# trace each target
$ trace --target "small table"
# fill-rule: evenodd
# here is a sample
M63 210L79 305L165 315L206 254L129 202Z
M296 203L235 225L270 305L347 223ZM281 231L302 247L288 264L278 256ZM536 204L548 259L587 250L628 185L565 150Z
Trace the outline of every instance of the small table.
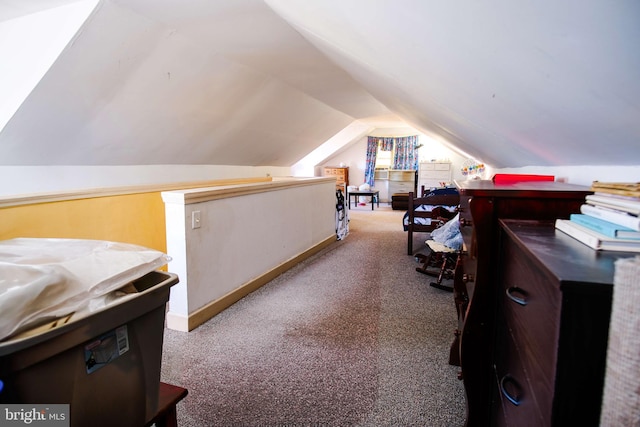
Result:
M374 201L378 202L377 203L378 208L379 206L379 191L375 190L367 191L359 191L361 190L356 191L348 192L349 206L349 210L351 207L351 196L354 196L354 202L357 207L357 201L356 197L359 196L370 196L371 198L371 206L373 211L374 209Z
M188 390L177 386L161 382L159 390L158 412L153 416L151 420L148 420L145 426L151 426L155 424L158 427L177 427L177 420L176 405L188 394Z

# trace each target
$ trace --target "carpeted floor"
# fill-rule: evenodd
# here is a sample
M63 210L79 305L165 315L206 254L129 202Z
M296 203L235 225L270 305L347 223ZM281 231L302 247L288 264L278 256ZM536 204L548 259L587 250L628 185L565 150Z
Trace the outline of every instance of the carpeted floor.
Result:
M178 406L178 425L183 426L459 426L464 424L465 405L462 384L456 377L458 368L448 365L448 355L456 323L452 294L428 286L430 278L415 271L416 261L406 254L406 237L401 224L403 213L382 205L372 212L368 206L351 209L350 233L347 237L290 270L190 333L166 330L163 354L162 380L188 388L190 394ZM413 248L423 247L426 236L418 234Z

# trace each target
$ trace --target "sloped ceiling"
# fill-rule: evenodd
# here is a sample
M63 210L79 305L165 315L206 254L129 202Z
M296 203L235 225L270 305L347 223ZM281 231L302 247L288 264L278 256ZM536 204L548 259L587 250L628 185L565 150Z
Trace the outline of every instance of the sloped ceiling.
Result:
M102 0L71 43L0 133L0 165L97 165L196 164L264 166L290 166L356 120L403 123L446 142L495 167L578 165L640 165L640 14L640 3L635 0L538 1L466 0L454 1L286 0ZM52 7L63 0L40 0L29 3ZM13 4L17 2L0 0L0 6Z

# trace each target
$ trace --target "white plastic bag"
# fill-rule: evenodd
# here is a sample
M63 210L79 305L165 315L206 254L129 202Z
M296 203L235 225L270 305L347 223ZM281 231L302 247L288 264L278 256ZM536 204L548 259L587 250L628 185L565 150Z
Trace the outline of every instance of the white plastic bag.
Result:
M461 250L463 243L463 239L459 227L459 214L458 214L442 226L434 230L430 233L431 239L448 247L455 250Z
M165 253L136 245L96 240L20 238L0 241L0 340L16 332L54 318L60 317L88 307L92 299L99 298L125 285L135 279L168 263L170 259Z

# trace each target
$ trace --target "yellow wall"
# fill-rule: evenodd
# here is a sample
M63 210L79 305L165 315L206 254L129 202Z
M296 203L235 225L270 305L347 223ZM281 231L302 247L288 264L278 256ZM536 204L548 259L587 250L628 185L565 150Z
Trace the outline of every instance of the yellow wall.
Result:
M166 252L166 238L164 205L159 191L153 192L100 197L45 203L0 208L0 240L22 237L74 238L106 240L131 243Z
M87 192L82 191L63 193L27 195L19 197L0 198L0 240L22 237L91 239L130 243L166 252L165 208L161 193L165 191L190 188L198 188L270 182L274 179L270 177L254 177L252 178L233 178L190 183L167 184L159 186L109 188Z

